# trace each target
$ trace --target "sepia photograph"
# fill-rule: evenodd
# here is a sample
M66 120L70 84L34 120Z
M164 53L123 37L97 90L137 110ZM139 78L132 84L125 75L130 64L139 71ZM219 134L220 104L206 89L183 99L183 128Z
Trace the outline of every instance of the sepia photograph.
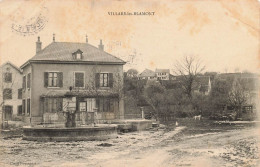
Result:
M260 118L260 84L260 0L84 0L0 0L0 167L7 167L256 167L260 166Z

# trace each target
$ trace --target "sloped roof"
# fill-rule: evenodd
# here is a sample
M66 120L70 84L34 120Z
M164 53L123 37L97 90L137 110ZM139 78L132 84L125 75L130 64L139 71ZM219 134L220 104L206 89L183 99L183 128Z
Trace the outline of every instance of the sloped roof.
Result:
M40 51L33 57L28 61L49 61L70 62L84 62L111 63L124 64L126 63L122 60L106 52L99 49L98 48L87 43L83 43L63 42L53 42ZM71 54L79 50L82 51L82 59L78 60L73 58ZM23 67L26 63L22 66Z
M1 68L8 64L18 71L20 73L22 73L22 70L18 67L16 66L12 63L8 61L7 62L3 64L0 66Z
M141 74L140 72L139 77L155 77L156 75L157 74L153 71L148 69L145 69Z
M155 72L158 73L170 73L170 70L168 69L156 69Z

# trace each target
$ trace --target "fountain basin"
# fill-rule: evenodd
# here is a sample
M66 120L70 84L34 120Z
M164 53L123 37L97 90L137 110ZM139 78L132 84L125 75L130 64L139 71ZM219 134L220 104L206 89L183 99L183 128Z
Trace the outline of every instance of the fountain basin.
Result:
M67 128L63 127L64 128L46 127L23 127L23 138L24 140L37 141L83 141L100 140L104 140L117 137L117 125L99 125L94 127L92 126L88 126L71 128Z

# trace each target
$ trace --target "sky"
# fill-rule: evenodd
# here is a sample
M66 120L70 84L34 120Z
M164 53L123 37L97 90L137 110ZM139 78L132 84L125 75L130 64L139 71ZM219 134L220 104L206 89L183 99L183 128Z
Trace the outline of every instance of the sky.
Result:
M77 1L69 0L60 1L56 0L28 0L24 1L12 0L13 1L2 0L0 3L0 65L8 61L18 66L20 66L35 55L35 43L39 35L42 42L43 48L52 42L53 32L57 42L85 42L87 34L89 43L97 47L101 38L103 42L105 51L119 57L127 62L123 69L135 68L140 72L146 68L153 70L157 68L167 68L172 70L176 61L187 55L198 57L204 63L206 67L205 71L228 72L243 71L260 72L259 28L260 24L259 1L255 0L183 0L166 0L162 2L158 0L119 0L115 1L101 0L94 1L81 0ZM154 15L147 16L121 15L109 15L108 12L155 12ZM24 27L31 25L36 25L36 19L40 16L44 20L38 24L42 27L28 31L31 33L22 33L18 26Z

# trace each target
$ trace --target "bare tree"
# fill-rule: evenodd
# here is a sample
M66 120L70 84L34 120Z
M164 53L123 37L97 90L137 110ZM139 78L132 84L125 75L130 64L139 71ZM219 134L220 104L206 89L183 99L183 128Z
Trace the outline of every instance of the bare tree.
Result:
M246 104L247 102L249 92L246 88L246 84L244 83L242 79L235 79L231 88L231 89L228 94L228 100L231 106L235 107L235 108L237 111L237 116L241 116L242 108L242 106Z
M199 74L205 69L205 66L204 66L199 58L195 58L194 56L190 55L188 56L184 56L180 61L176 61L176 62L174 66L174 70L175 74L181 77L180 79L184 93L190 98L188 99L192 99L192 93L194 89L194 82Z

